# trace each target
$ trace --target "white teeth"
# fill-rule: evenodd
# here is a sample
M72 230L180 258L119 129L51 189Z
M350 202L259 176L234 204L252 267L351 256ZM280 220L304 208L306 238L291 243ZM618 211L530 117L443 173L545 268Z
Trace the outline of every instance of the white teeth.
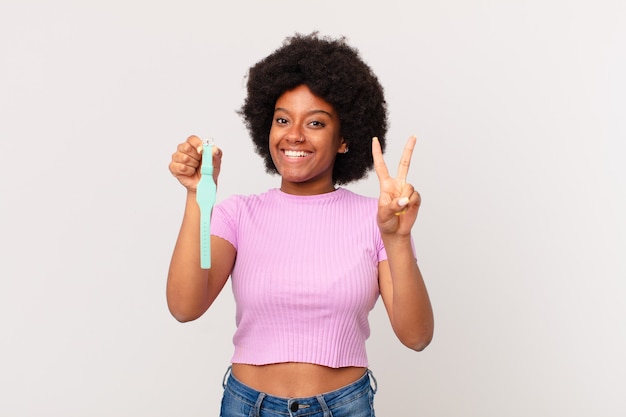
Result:
M289 150L285 150L285 155L288 157L304 157L308 155L310 153L303 151L297 151Z

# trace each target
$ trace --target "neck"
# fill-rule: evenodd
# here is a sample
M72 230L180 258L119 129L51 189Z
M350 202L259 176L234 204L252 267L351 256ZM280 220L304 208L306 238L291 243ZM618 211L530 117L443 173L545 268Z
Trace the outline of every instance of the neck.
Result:
M298 195L314 195L323 194L335 191L336 189L332 183L324 184L307 184L291 183L287 183L283 181L281 184L280 190L285 193L289 194Z

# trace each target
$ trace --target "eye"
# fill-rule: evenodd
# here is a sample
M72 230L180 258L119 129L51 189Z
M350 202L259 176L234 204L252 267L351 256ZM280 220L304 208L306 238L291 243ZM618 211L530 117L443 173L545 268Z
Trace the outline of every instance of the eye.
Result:
M318 128L322 128L326 126L326 124L320 121L315 120L308 123L313 127Z
M280 125L282 124L286 124L287 122L286 118L278 117L275 119L275 123Z

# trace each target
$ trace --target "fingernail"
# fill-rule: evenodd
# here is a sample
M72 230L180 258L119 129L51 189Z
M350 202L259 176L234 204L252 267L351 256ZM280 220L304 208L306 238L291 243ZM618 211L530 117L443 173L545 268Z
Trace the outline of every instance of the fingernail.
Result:
M198 153L201 154L203 150L203 146L201 145L196 148Z
M409 202L409 198L405 197L402 198L398 200L398 204L401 208L402 207L406 206Z

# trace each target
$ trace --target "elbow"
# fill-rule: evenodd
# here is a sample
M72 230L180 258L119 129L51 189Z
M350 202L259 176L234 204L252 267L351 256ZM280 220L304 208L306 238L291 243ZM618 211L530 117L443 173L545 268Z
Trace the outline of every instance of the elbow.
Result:
M186 323L194 320L198 317L195 317L188 315L177 313L172 313L172 315L177 321L181 323Z
M168 302L168 306L170 313L178 322L183 323L193 321L200 317L201 314L197 314L197 313L173 304Z
M428 325L421 329L417 329L414 333L405 335L402 337L398 337L403 345L414 351L419 352L423 351L431 342L433 338L434 333L434 329L432 325Z
M189 322L194 320L197 318L187 314L170 310L170 312L172 315L178 322L183 323Z
M432 337L427 338L419 339L418 339L410 341L404 341L402 342L405 346L414 351L419 352L423 351L430 343L432 341Z
M168 309L171 315L179 322L183 323L192 321L202 316L208 307L205 307L198 298L191 297L172 288L168 287L166 293L166 300Z

